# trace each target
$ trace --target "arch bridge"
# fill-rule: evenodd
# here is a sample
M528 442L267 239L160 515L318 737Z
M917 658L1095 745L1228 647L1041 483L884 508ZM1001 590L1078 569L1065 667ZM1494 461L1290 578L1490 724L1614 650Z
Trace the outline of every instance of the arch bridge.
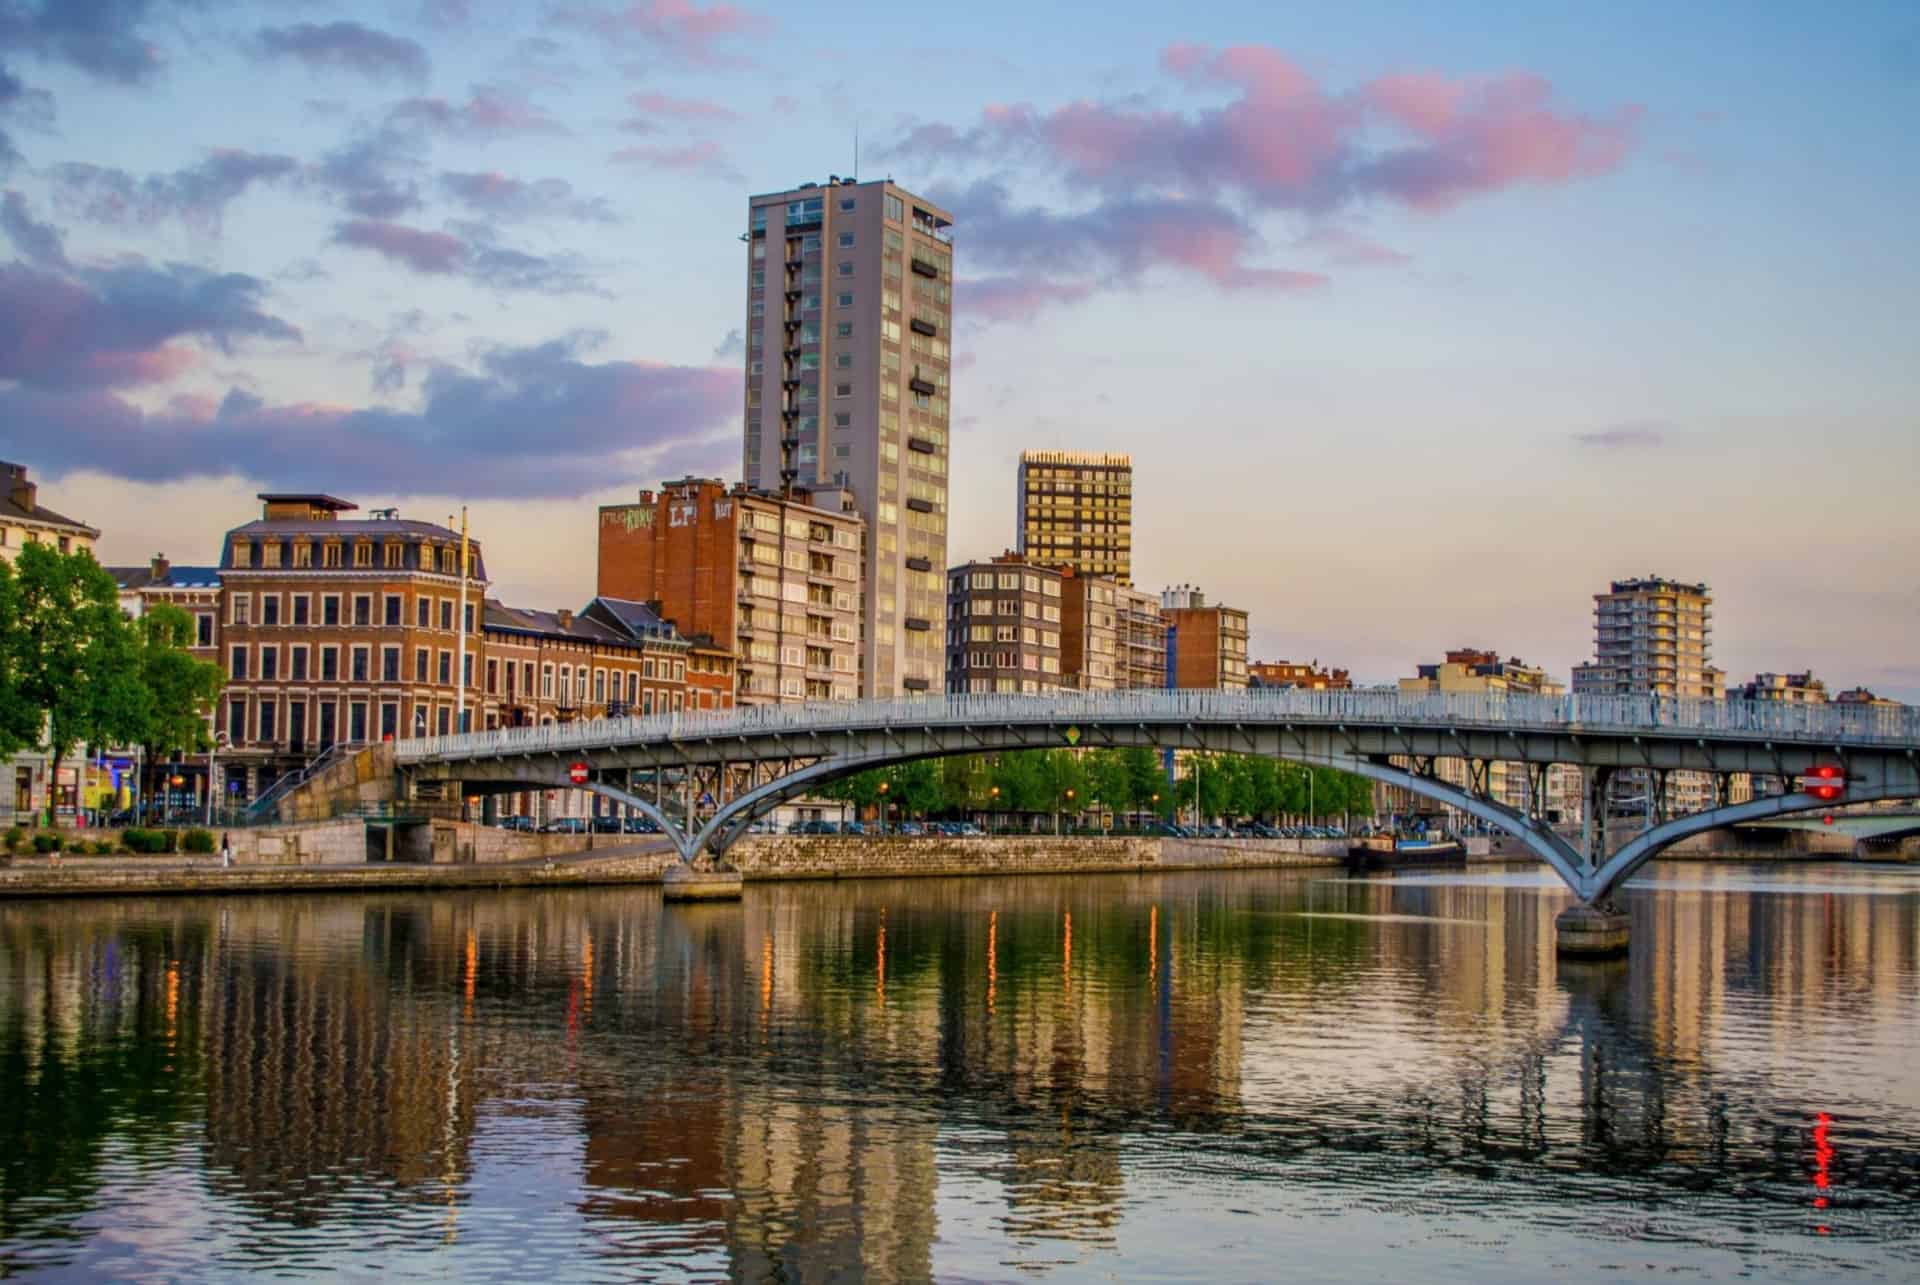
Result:
M1834 806L1797 791L1732 803L1726 787L1736 773L1794 780L1822 765L1843 768L1847 803L1920 798L1920 709L1901 706L1792 705L1767 702L1679 702L1641 697L1537 696L1280 689L1134 691L756 706L409 739L396 743L396 764L408 788L423 782L457 782L466 794L572 787L570 765L585 764L588 788L660 823L685 862L723 857L750 824L782 802L847 775L919 759L1046 748L1149 748L1256 754L1359 774L1455 809L1507 831L1553 868L1585 904L1600 903L1648 860L1684 837L1721 827ZM1644 774L1652 795L1652 826L1611 851L1601 824L1609 780L1623 770ZM1576 766L1584 773L1586 830L1576 843L1555 832L1543 817L1546 769L1555 764ZM1523 763L1537 784L1527 811L1508 806L1487 793L1489 763ZM1716 782L1713 807L1686 815L1668 812L1666 782L1674 772L1700 773ZM651 799L624 787L634 774L678 784L678 800L658 789ZM1465 786L1442 781L1435 766L1443 758L1468 764Z

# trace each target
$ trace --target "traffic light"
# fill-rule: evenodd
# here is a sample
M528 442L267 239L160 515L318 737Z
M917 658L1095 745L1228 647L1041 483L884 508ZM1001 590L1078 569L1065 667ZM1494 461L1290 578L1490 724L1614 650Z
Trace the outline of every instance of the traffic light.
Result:
M1845 795L1846 778L1843 771L1839 766L1831 764L1820 764L1801 776L1802 790L1811 797L1823 801L1833 801L1841 798Z

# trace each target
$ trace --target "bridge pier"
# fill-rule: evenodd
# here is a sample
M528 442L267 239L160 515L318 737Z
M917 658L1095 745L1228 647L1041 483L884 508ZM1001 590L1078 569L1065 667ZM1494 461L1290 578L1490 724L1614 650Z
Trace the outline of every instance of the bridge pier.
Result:
M662 874L662 897L665 902L705 902L741 899L743 894L743 877L738 869L718 864L699 866L681 860L673 864Z
M1569 958L1603 958L1621 955L1628 951L1630 936L1630 917L1609 900L1596 903L1580 902L1562 911L1555 920L1557 954Z

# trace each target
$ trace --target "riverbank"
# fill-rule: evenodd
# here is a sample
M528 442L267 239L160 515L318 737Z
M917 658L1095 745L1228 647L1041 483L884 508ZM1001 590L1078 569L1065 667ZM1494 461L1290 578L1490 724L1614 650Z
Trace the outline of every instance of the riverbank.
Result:
M676 856L663 841L653 840L614 848L518 859L459 863L352 863L336 860L291 865L283 861L241 860L224 869L216 857L18 856L0 875L0 899L45 897L547 887L659 883ZM1347 844L1332 840L1188 840L1033 836L965 839L810 836L754 836L735 846L729 859L748 881L1138 872L1181 870L1340 867Z

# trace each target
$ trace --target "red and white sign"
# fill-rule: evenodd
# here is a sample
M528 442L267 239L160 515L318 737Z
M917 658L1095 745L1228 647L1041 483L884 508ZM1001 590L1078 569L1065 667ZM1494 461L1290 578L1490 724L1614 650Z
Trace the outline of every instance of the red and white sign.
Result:
M568 769L568 776L571 782L576 785L582 785L587 782L589 775L588 765L583 762L573 762Z

